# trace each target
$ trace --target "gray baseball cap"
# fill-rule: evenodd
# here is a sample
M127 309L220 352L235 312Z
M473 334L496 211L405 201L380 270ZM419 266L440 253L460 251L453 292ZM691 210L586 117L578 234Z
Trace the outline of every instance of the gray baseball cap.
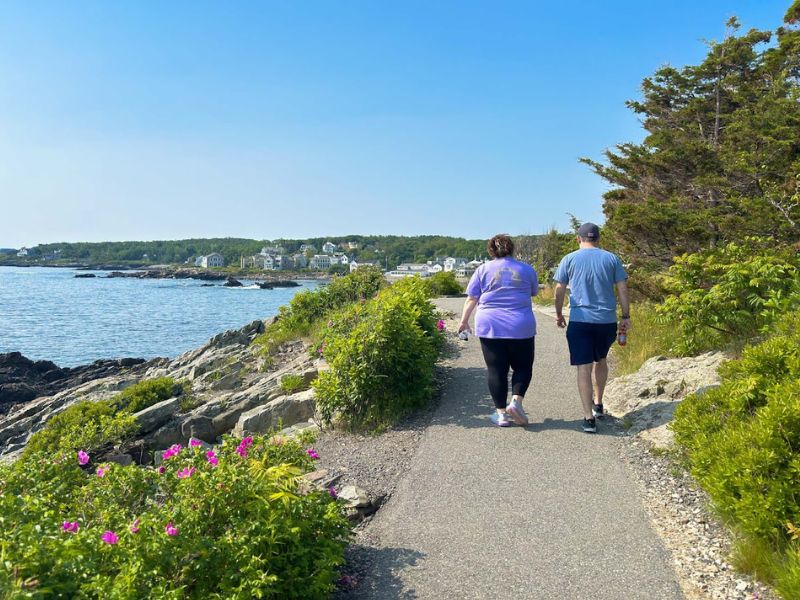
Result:
M589 222L582 224L578 230L578 236L591 241L595 241L599 240L600 236L600 232L599 228L596 224Z

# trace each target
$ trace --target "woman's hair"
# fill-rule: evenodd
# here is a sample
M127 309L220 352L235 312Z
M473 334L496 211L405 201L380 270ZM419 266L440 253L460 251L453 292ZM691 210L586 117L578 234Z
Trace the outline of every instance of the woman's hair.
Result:
M515 247L514 248L514 243L510 236L506 234L498 234L490 239L487 244L487 250L490 256L494 259L509 256L513 256Z

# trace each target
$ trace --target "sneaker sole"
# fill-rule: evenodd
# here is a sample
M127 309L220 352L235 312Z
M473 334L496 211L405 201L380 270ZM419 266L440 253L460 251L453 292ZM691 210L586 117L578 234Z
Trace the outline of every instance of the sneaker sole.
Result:
M584 427L583 430L584 432L589 433L596 433L597 429L596 427L594 428L588 428Z
M525 426L529 424L529 420L524 416L518 412L515 408L510 407L506 410L511 416L512 418L518 425Z

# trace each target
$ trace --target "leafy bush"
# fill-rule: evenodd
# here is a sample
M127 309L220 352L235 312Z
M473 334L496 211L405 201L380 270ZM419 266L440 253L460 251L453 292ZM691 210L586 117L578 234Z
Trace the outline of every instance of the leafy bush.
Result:
M229 437L209 455L198 447L182 449L164 461L162 470L112 464L79 466L75 455L19 461L13 466L0 467L0 596L4 598L43 597L95 598L328 598L349 534L349 524L329 492L304 490L300 476L312 468L313 459L300 444L290 439L248 438L240 440Z
M776 248L771 240L748 238L743 244L732 243L722 248L678 257L669 271L667 286L674 295L667 298L659 310L664 317L678 324L680 336L673 349L679 354L688 355L754 339L758 334L766 331L779 315L800 306L800 285L798 279L800 260L793 249Z
M443 271L432 275L427 279L430 289L431 296L438 296L457 295L462 293L463 289L456 279L454 271L446 272Z
M340 277L335 277L328 286L296 293L288 305L280 307L277 321L263 334L256 339L256 343L265 347L268 351L286 341L310 335L316 326L332 312L351 303L372 298L382 288L386 286L386 281L379 269L372 267L362 267L350 274Z
M741 563L750 563L754 570L773 570L767 577L800 592L800 562L797 554L800 549L791 525L800 523L800 504L797 500L797 481L800 476L800 317L793 316L781 324L778 334L759 344L745 349L742 358L725 364L720 370L723 382L719 388L699 396L688 397L679 406L672 426L676 441L684 449L693 474L708 492L720 514L744 536L737 552ZM759 561L763 564L754 566L752 556L764 554L748 550L765 546L773 549L778 558Z
M373 301L353 305L334 315L324 332L318 350L331 366L313 384L319 410L324 420L355 428L377 426L390 422L427 403L433 390L434 367L443 338L437 327L438 316L428 298L427 284L418 278L407 278L382 291Z
M135 418L130 413L118 411L113 401L82 401L74 404L52 417L46 424L45 428L34 434L28 442L22 457L28 457L41 452L54 453L72 453L78 450L94 451L108 445L120 442L133 436L138 428Z
M300 391L306 388L306 382L301 375L293 374L287 374L281 378L280 385L281 390L286 394L292 394Z
M136 413L157 403L182 393L182 388L171 378L163 377L139 382L130 386L114 397L113 401L119 409L132 413Z

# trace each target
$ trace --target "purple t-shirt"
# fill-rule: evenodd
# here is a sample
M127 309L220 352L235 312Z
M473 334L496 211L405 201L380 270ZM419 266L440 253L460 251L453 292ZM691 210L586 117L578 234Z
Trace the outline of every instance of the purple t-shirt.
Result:
M480 266L473 275L467 287L468 296L479 299L475 319L475 333L478 337L491 338L526 339L536 335L536 321L533 313L531 298L538 293L538 277L533 267L508 257L493 260Z

